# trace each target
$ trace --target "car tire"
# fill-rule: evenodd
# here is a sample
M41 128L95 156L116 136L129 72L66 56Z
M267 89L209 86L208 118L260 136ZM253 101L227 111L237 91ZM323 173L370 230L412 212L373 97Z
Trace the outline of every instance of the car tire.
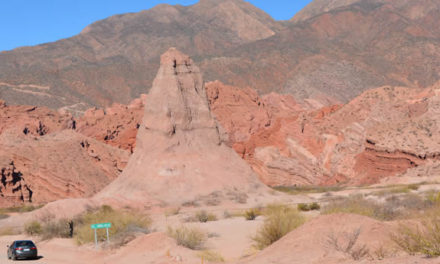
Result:
M16 255L14 253L12 256L12 260L15 261L17 260Z

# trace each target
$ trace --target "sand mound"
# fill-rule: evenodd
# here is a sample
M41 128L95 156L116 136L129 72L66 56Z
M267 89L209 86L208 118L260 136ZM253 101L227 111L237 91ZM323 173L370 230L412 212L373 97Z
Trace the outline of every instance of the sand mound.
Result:
M358 215L344 214L335 214L318 217L314 219L293 231L269 247L252 257L239 263L265 264L270 263L284 264L307 263L357 263L349 253L345 253L337 249L331 239L336 238L340 247L345 248L356 230L361 231L352 250L354 251L364 246L369 250L371 256L360 259L360 263L375 263L378 261L375 254L381 247L390 254L386 258L383 263L424 263L425 260L419 257L409 257L398 256L402 253L392 253L394 244L390 240L389 235L395 224L382 222L366 217ZM426 263L434 263L427 260Z

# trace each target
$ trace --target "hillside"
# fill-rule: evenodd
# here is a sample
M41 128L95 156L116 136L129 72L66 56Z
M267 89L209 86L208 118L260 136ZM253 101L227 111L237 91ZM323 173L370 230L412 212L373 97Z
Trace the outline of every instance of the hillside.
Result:
M159 66L159 55L172 46L190 55L200 67L206 81L217 80L240 87L250 86L262 94L273 92L289 93L299 100L314 98L325 104L348 101L367 89L386 85L422 88L432 85L439 79L440 35L439 25L440 5L437 1L412 1L366 0L314 1L290 21L276 22L262 11L242 0L213 1L204 0L192 6L180 6L160 5L152 9L136 13L114 16L92 24L75 37L33 47L26 47L0 53L0 97L11 104L43 105L53 108L66 107L71 110L84 110L91 106L108 106L115 102L126 104L150 88L155 73Z

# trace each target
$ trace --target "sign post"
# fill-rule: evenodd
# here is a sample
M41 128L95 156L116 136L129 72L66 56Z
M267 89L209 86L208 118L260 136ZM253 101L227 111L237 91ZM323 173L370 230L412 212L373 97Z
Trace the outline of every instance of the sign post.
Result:
M98 229L104 229L105 227L106 231L107 239L107 243L109 243L109 230L107 229L111 228L111 223L99 223L97 224L92 224L91 227L94 231L95 239L95 247L98 248L97 230Z

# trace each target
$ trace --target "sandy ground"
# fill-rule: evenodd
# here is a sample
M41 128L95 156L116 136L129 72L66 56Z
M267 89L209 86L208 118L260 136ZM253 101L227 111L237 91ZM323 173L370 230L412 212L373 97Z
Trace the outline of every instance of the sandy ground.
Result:
M338 216L330 218L326 216L320 216L318 212L309 212L306 216L312 220L285 239L279 245L275 244L266 250L258 253L252 246L253 242L251 238L264 221L262 216L253 221L246 221L243 216L225 217L225 210L232 214L246 209L250 205L241 205L227 208L220 206L214 207L182 208L178 214L167 217L163 211L155 211L150 213L154 223L154 233L140 236L123 247L116 249L95 249L94 245L77 246L72 239L55 239L48 241L41 241L37 238L30 238L24 235L10 236L0 236L0 263L12 263L6 256L6 246L14 240L21 239L32 239L36 242L41 258L24 262L43 264L60 263L72 264L87 263L107 264L146 263L168 264L173 263L202 263L197 251L193 251L176 245L175 241L166 235L166 231L169 226L178 227L182 225L195 226L209 234L205 249L213 251L221 255L227 263L275 263L279 264L288 263L325 263L327 256L333 256L334 263L353 263L344 256L340 257L322 248L318 250L312 245L317 245L319 241L325 240L327 230L331 227L335 230L344 230L350 227L354 228L363 225L363 230L369 230L362 240L366 243L370 241L383 240L382 232L390 226L388 222L382 222L359 216ZM318 201L324 202L328 197L343 196L358 193L366 194L384 190L382 186L363 188L351 188L335 192L330 195L323 193L318 194L292 195L287 200L285 195L279 195L280 200L294 205L301 202ZM356 263L440 263L440 259L425 259L421 257L403 257L399 255L379 262L372 262L364 260ZM189 218L202 209L217 215L218 220L206 223L188 222ZM438 189L440 185L436 184L427 184L421 186L416 192L422 192L433 189ZM307 262L307 259L312 259L318 252L322 257L315 258L313 262ZM292 262L288 259L297 259L302 261Z

